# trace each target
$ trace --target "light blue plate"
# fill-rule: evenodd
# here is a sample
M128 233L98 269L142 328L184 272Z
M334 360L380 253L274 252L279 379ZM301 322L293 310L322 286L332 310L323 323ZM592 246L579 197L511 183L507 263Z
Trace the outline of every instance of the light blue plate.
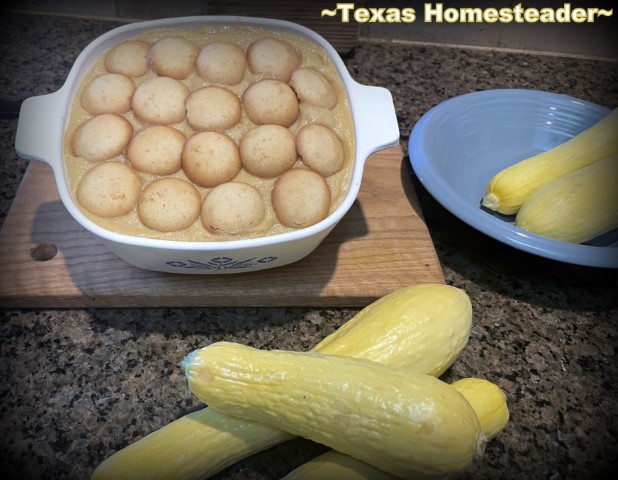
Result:
M531 90L505 89L476 92L449 99L428 111L417 123L412 130L409 143L409 155L412 166L420 181L436 200L457 217L478 230L506 244L527 252L559 261L586 266L618 268L618 229L581 245L553 240L533 234L514 226L514 216L502 216L481 208L481 201L488 183L494 174L512 164L558 145L591 126L610 112L607 108L564 95Z

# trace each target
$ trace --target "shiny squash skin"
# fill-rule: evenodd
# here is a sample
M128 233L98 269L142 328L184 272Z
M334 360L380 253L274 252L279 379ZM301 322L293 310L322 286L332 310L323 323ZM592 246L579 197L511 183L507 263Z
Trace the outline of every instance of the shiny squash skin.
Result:
M526 200L516 216L515 225L533 233L556 240L579 244L590 240L618 227L618 156L612 156L595 163L548 183L535 192Z
M463 395L449 385L434 377L384 365L363 359L317 353L276 350L261 350L231 342L218 342L191 353L183 362L190 389L200 399L221 412L274 427L328 446L402 478L436 479L454 478L469 468L485 441L475 412Z
M482 200L482 206L506 215L516 214L526 200L538 189L549 182L612 155L618 154L618 109L615 109L597 123L565 142L547 151L521 161L497 173L489 182L486 193Z
M411 285L395 291L368 305L342 326L315 346L313 351L358 357L436 376L444 372L458 357L468 341L472 324L472 307L468 295L461 289L443 284L426 283ZM211 476L246 457L294 437L279 429L222 414L210 408L205 408L180 418L142 438L117 452L102 462L92 474L91 480L200 480Z

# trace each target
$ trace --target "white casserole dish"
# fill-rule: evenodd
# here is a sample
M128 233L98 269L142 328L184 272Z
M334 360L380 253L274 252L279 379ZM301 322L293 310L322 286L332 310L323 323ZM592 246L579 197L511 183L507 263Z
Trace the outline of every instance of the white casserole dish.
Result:
M88 45L77 58L62 88L51 94L27 98L21 106L16 136L16 152L24 159L42 161L50 165L53 171L60 197L65 207L77 222L101 240L113 252L128 263L143 269L174 273L209 274L238 273L282 266L302 259L314 250L352 206L360 188L365 160L371 154L381 149L397 145L399 141L399 130L391 93L385 88L362 85L353 80L335 49L321 36L309 29L287 21L259 18L228 16L204 16L200 17L185 17L134 23L111 30ZM321 222L306 228L281 234L251 239L217 242L186 242L145 238L115 233L96 225L82 213L73 200L66 177L63 150L63 138L74 95L82 79L101 54L121 41L133 38L142 32L159 28L189 28L206 24L228 24L232 23L282 29L306 37L324 48L331 56L348 95L355 132L355 159L350 187L340 206Z

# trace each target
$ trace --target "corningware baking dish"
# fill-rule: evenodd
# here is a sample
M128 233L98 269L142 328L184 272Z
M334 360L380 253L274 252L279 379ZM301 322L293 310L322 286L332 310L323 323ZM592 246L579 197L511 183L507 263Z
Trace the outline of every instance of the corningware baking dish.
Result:
M200 16L175 18L134 23L111 30L88 45L77 58L62 88L51 94L28 98L23 102L20 112L16 136L16 152L24 159L42 161L51 166L62 203L76 221L102 241L115 254L132 265L149 270L176 273L207 274L235 273L253 271L281 266L300 260L313 251L335 226L352 206L360 189L365 159L375 151L397 145L399 141L399 130L391 93L385 88L362 85L353 80L335 49L322 37L313 31L297 24L280 20L232 16ZM65 163L63 157L63 138L74 95L83 77L103 52L120 42L133 38L145 31L161 28L191 28L206 24L236 24L279 29L303 36L323 47L332 58L347 93L355 132L355 156L350 187L340 206L322 221L304 229L252 239L216 242L186 242L145 238L116 233L98 226L85 216L76 205L69 188L65 173Z

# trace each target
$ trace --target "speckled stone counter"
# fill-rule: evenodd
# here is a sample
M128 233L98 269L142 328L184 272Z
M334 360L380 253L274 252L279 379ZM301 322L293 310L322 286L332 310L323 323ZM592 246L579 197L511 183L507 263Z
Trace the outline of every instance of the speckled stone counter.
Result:
M488 444L484 457L464 478L471 479L603 479L618 466L618 384L617 368L618 279L617 272L558 263L511 249L468 227L438 205L411 174L448 284L465 289L474 306L474 324L468 347L443 378L448 381L475 375L495 382L506 392L512 417L507 429ZM306 350L354 315L354 309L267 308L202 309L0 310L0 465L7 479L85 479L97 464L117 450L202 405L189 392L178 362L192 349L220 340L239 341L256 347ZM618 106L617 63L581 59L448 48L396 45L371 41L362 43L345 61L358 82L386 86L394 95L404 148L411 128L426 110L448 98L471 91L498 88L531 88L563 93L611 107ZM117 25L111 22L9 14L0 20L0 84L5 101L56 91L61 86L76 56L91 40ZM326 448L300 438L249 458L216 475L220 479L276 479ZM1 214L4 219L26 164L13 152L16 119L1 119L0 124Z

